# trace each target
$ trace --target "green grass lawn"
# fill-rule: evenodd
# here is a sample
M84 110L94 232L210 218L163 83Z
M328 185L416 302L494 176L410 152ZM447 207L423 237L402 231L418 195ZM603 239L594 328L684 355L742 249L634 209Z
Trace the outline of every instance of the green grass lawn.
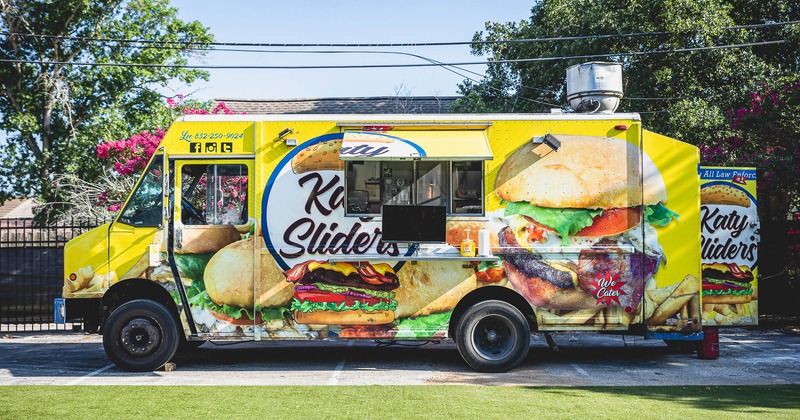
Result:
M79 418L204 418L208 419L227 418L350 418L373 419L410 418L534 419L545 418L685 419L734 418L800 419L800 385L790 386L738 386L716 387L694 386L668 387L568 387L390 386L142 386L20 386L0 387L0 419L19 418Z

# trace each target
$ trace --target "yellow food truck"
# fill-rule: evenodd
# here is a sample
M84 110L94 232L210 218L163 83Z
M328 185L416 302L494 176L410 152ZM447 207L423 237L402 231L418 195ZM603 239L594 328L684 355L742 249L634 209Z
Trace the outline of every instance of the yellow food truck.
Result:
M699 154L697 147L644 130L638 114L553 114L507 115L187 115L173 123L116 219L69 242L65 249L64 318L79 319L102 335L107 356L121 368L134 371L154 370L169 361L180 347L212 340L293 340L344 339L426 340L453 339L467 364L480 371L505 371L519 364L527 355L531 333L572 330L616 332L662 339L701 339L701 243Z

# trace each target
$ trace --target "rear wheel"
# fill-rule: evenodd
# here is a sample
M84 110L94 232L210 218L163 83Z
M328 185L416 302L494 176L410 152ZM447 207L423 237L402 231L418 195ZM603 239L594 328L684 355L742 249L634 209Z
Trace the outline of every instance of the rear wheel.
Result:
M107 319L103 333L103 344L108 357L119 367L125 370L138 372L151 371L159 368L169 361L175 354L180 341L178 324L169 310L162 305L153 301L141 299L128 302L115 309Z
M504 372L520 364L526 358L530 345L530 332L528 323L523 314L514 306L505 302L496 300L490 300L478 303L468 308L458 321L456 333L456 344L461 355L467 364L477 371L486 372Z

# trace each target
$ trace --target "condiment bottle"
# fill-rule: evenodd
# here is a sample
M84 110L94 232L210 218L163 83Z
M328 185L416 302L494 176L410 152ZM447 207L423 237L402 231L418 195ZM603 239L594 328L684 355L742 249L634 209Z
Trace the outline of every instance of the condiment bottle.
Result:
M465 229L465 239L461 242L460 247L460 252L462 257L474 257L476 252L475 247L475 243L470 237L471 229Z

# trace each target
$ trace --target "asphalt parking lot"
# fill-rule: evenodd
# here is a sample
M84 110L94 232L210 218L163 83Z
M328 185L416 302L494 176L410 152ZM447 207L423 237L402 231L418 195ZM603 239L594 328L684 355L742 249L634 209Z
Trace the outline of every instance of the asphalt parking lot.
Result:
M418 346L408 342L392 345L370 341L307 342L268 342L229 344L206 343L193 353L175 355L176 370L145 373L131 373L120 370L110 362L103 350L100 336L74 332L20 332L0 333L0 385L403 385L448 384L544 386L636 385L761 385L800 384L800 332L786 329L729 329L720 331L720 357L713 360L700 360L695 355L675 352L659 340L644 340L640 337L581 333L553 333L559 351L551 351L542 335L532 336L529 356L520 368L501 374L476 373L464 364L451 340Z

